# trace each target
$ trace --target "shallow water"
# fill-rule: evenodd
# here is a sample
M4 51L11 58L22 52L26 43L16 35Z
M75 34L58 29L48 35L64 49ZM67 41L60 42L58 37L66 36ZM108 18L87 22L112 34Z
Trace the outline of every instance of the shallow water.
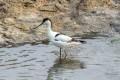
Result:
M0 51L0 80L120 80L120 44L112 44L110 43L110 39L103 38L99 39L85 39L87 40L87 44L82 44L81 47L80 47L76 49L68 49L69 59L64 60L63 58L63 63L59 63L58 58L59 57L58 53L59 49L51 45L46 45L42 44L31 46L33 45L26 45L18 47L10 48L1 48Z

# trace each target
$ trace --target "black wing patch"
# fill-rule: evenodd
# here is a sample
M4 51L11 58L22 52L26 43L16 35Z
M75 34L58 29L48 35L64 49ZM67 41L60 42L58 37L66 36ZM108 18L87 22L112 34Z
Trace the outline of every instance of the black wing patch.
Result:
M60 35L58 32L55 36L56 37Z
M61 34L59 33L58 32L55 36L55 38ZM55 41L58 41L56 38Z

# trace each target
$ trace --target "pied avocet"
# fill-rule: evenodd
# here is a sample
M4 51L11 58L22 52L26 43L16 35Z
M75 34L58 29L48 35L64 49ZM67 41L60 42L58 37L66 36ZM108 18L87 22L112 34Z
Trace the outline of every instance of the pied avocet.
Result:
M32 29L35 29L44 24L47 28L48 37L50 42L56 46L60 48L60 60L61 58L61 51L63 48L70 47L79 46L81 41L82 44L83 43L87 42L85 41L79 40L79 42L75 42L77 41L75 39L65 35L61 34L58 32L53 31L51 27L52 27L52 21L48 18L44 18L41 24L34 28ZM66 53L65 55L67 55Z

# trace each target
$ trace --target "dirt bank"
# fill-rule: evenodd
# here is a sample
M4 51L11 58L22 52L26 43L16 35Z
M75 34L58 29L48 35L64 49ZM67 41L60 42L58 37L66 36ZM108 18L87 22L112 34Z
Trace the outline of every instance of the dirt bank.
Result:
M112 35L117 32L120 33L120 4L119 0L113 0L115 1L109 0L100 0L102 1L94 0L49 0L16 0L1 0L0 3L0 46L9 46L23 43L33 43L38 42L46 38L46 30L41 28L33 32L31 32L30 28L37 26L41 21L44 17L48 17L52 20L53 24L54 27L52 28L56 31L59 31L70 36L79 35L79 36L88 33L95 32L99 32L104 34L108 34Z

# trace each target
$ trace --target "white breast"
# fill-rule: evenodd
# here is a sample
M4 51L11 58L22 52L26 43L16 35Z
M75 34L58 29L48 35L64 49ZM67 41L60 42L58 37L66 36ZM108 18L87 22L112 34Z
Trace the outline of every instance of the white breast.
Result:
M50 41L54 41L55 39L55 35L59 33L57 32L50 32L49 34L48 32L48 37Z

